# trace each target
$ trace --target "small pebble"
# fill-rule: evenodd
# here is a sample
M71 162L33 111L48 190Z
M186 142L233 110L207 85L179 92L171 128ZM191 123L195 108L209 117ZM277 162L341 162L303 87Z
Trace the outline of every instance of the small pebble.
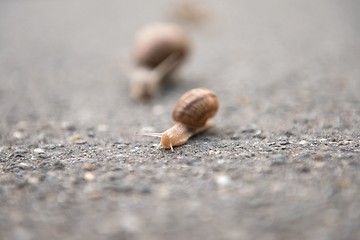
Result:
M84 177L85 180L88 181L94 181L96 177L95 176L93 173L89 172L85 172Z
M70 137L69 141L72 143L75 143L73 142L77 141L81 139L81 135L79 134L74 134L74 135Z
M13 134L13 137L17 139L21 139L25 137L24 136L21 132L17 131L16 130Z
M306 145L308 142L306 140L302 140L298 142L300 145Z
M225 175L219 175L215 177L216 184L220 187L224 187L228 186L231 182L231 180L229 176Z
M218 159L217 162L219 164L224 164L225 162L225 160L223 159Z
M39 183L39 178L35 177L30 177L27 179L28 183L36 185Z
M209 150L208 154L211 155L216 155L220 154L220 151L216 150Z
M136 147L132 149L129 151L132 153L134 153L139 151L139 147Z
M288 141L280 141L279 144L282 145L288 145L291 143Z
M76 129L76 127L73 123L69 122L64 122L61 124L61 128L69 131L75 131Z
M23 170L29 169L31 166L29 164L22 162L18 164L18 167Z
M44 150L40 148L35 148L34 151L36 153L41 154L39 153L44 153Z
M87 171L91 171L95 170L96 166L95 164L89 163L84 163L82 166L83 169Z
M127 140L121 137L120 137L113 143L119 148L121 148L127 146L125 145L130 145L130 142Z

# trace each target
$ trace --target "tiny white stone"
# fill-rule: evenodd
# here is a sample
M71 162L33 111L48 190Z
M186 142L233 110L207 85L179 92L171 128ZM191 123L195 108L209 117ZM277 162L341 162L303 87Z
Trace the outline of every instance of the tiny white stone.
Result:
M211 155L217 155L221 153L219 150L209 150L208 154Z
M223 187L228 186L231 182L231 180L229 176L225 175L217 175L215 179L217 184L219 187Z
M308 143L306 140L301 140L299 143L299 144L304 145Z
M90 172L85 172L84 177L85 180L88 181L92 181L96 179L94 178L96 178L94 174Z
M61 128L67 130L73 130L75 129L75 125L73 123L65 121L66 122L62 122L61 124Z
M18 164L19 167L23 169L29 169L30 167L30 165L26 163L22 162Z
M31 184L38 184L39 183L39 179L35 177L29 177L27 181Z
M219 164L221 164L225 163L225 160L224 159L221 159L217 160L218 165Z
M44 153L44 150L40 148L35 148L34 151L36 153L41 154L39 153Z
M18 131L16 131L13 133L13 137L17 139L22 139L24 137L22 133Z

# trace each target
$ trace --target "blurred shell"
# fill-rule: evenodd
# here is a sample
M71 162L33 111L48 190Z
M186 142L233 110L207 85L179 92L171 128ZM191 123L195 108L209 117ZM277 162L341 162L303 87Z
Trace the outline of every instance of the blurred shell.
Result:
M174 121L183 123L189 127L197 128L205 125L208 119L212 118L216 113L219 106L218 99L214 92L210 90L202 88L197 88L189 91L184 94L179 100L174 108L172 116Z
M180 58L179 64L186 58L189 53L190 45L190 41L185 31L180 27L174 24L166 23L156 23L147 26L140 30L137 35L135 39L133 56L135 64L144 66L150 68L154 68L167 58L172 54L176 53L179 60Z

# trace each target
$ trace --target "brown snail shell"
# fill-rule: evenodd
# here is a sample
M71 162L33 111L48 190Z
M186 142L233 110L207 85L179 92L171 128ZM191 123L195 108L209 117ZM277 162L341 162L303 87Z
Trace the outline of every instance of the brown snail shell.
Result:
M189 54L190 46L190 41L186 32L180 27L174 24L168 23L155 23L147 26L140 30L137 35L135 39L133 51L133 56L135 64L146 67L151 69L155 68L172 54L177 54L178 63L182 62Z
M161 84L166 80L171 79L174 73L184 61L188 55L190 50L190 41L185 31L180 27L174 24L166 23L155 23L147 26L139 31L135 39L133 51L133 60L135 66L130 76L130 96L135 100L143 100L152 97L158 93L161 88Z
M172 114L173 120L176 122L180 122L191 128L196 128L203 127L210 118L214 117L217 111L219 106L218 99L214 92L210 90L203 88L197 88L191 90L187 92L180 98L175 107Z
M179 146L185 144L192 136L209 128L212 126L212 119L215 115L219 107L218 99L214 92L210 90L202 88L196 88L187 92L180 98L173 111L173 118L175 123L172 127L161 133L150 133L142 134L147 136L160 137L161 139L159 145L165 149L169 149L173 150L173 147Z

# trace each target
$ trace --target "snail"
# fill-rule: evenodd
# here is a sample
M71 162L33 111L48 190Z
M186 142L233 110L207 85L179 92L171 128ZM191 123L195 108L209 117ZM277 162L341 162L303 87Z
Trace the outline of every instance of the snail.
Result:
M199 27L203 26L211 20L212 14L212 12L209 6L210 5L208 2L196 0L178 0L173 5L170 18L171 17L176 21L189 26L195 27Z
M192 136L207 129L212 126L212 120L216 113L219 107L218 99L213 91L203 88L195 88L185 93L178 101L173 110L172 117L176 124L162 133L157 133L143 134L149 136L161 137L159 146L161 146L165 149L171 149L173 152L173 147L179 146L185 144L188 140Z
M188 55L190 50L190 41L186 32L180 27L174 24L166 23L155 23L145 27L138 32L135 38L133 49L133 61L135 66L131 72L130 79L130 92L131 98L138 100L150 98L157 94L159 91L162 83L165 79L169 79L184 61Z

